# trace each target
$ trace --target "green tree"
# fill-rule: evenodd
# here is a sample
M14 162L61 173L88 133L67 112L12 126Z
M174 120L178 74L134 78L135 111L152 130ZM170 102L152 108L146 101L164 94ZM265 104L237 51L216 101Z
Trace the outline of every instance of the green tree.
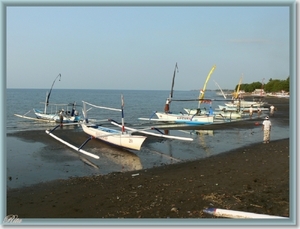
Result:
M265 92L269 93L270 92L279 92L283 90L286 92L289 92L289 78L288 76L286 80L282 80L274 79L270 78L268 83L262 85L262 82L254 82L250 84L241 84L240 86L240 90L244 90L245 92L250 93L254 91L255 89L259 89L263 88ZM236 85L235 90L236 91L238 87L238 85Z

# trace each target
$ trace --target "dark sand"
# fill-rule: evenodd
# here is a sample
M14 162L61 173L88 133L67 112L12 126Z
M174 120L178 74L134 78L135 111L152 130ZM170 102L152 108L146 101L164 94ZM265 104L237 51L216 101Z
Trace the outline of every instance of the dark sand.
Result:
M19 189L12 189L7 191L7 215L11 214L18 215L20 219L31 218L128 218L134 219L139 218L157 219L162 218L214 218L214 216L204 213L203 209L212 207L280 216L289 217L290 199L290 148L289 139L272 141L268 144L258 143L215 156L199 160L132 172L114 173L102 176L75 178L50 182ZM275 100L271 102L280 109L288 110L288 103L282 103ZM285 117L287 123L289 118Z

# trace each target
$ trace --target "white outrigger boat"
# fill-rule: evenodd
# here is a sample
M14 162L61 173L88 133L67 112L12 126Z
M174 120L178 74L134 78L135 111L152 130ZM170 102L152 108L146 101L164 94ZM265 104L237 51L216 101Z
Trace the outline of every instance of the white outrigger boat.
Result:
M143 129L137 129L129 128L124 126L124 117L123 106L124 108L123 95L122 98L122 107L121 109L99 106L83 101L83 110L84 120L79 122L84 132L90 136L80 147L77 147L68 143L54 135L51 133L60 126L58 125L51 130L46 130L46 133L64 144L76 150L77 151L98 159L99 157L86 151L82 150L82 148L89 140L94 139L98 139L113 145L128 149L136 150L140 150L143 143L147 137L146 135L153 135L154 136L180 140L193 141L193 139L189 138L152 133L144 130L156 129L152 127L150 127ZM90 124L87 115L86 105L93 106L91 107L97 108L115 111L122 111L122 123L121 125L114 121L111 121L111 123L122 128L119 130L105 127L95 124ZM144 135L134 135L132 134L137 132L143 133Z
M249 107L245 107L231 106L222 105L218 105L219 108L218 109L222 111L228 111L235 112L239 110L242 112L249 112L250 106ZM257 112L259 110L263 111L267 111L270 109L266 107L252 107L253 111L253 112Z
M228 107L232 107L237 108L238 106L241 107L247 107L249 108L250 106L257 107L262 107L268 103L261 101L248 101L240 99L241 100L235 100L231 102L225 103L225 106Z
M213 113L214 112L210 109L202 108L198 107L200 108L191 108L193 109L184 108L184 110L187 114L192 115L199 115L197 116L204 115L212 115ZM209 100L204 100L208 102L205 103L210 103L213 101Z
M261 100L253 101L248 101L242 98L240 90L240 86L242 81L243 75L240 79L238 86L237 91L233 93L233 96L231 101L225 103L225 106L219 106L219 107L221 110L225 108L227 110L233 110L233 109L237 110L245 110L251 106L254 108L258 108L257 107L261 108L268 104L267 103L267 102ZM234 108L232 109L230 108Z
M102 107L91 104L83 101L83 107L84 111L83 111L85 119L84 120L81 124L81 126L84 132L94 138L96 138L111 144L120 146L124 148L136 150L140 150L141 146L146 139L146 137L144 136L136 135L132 135L132 134L125 131L124 123L124 119L122 116L122 126L121 130L118 130L110 128L103 127L99 125L93 124L91 125L89 124L86 112L86 105L89 105L93 107L117 111L121 111L123 117L123 107L122 109L118 109L106 107Z
M76 122L80 121L81 117L79 115L78 110L77 112L75 108L76 104L74 103L72 104L48 104L53 107L55 106L55 112L49 112L51 113L44 112L40 110L33 108L34 113L37 119L39 120L53 122L61 123L59 122L65 123L69 123ZM69 111L69 106L73 106L72 107ZM46 102L45 104L45 111L46 109ZM64 106L66 109L66 110L63 108Z
M25 115L13 114L16 116L22 118L34 120L39 121L50 122L67 123L74 122L78 122L81 118L78 112L75 108L76 107L76 103L64 104L51 104L49 102L50 97L53 86L57 78L61 79L61 74L59 74L55 79L52 84L50 91L46 93L46 98L45 102L41 102L44 104L44 111L34 108L33 109L34 115L35 113L35 118L33 117L26 116L31 110L24 114ZM47 113L47 109L50 104L51 111Z
M244 112L240 111L239 111L236 109L230 110L226 110L216 109L214 110L210 109L209 111L204 108L205 109L200 109L200 107L198 112L197 110L198 109L185 109L185 110L188 114L193 115L197 114L199 112L199 113L214 117L214 122L219 120L220 119L225 120L223 119L229 120L236 119L240 119L245 115Z
M214 114L215 120L218 119L224 119L229 120L242 119L244 115L245 116L246 116L243 112L233 111L215 111Z
M137 118L140 120L147 121L164 122L181 124L198 125L210 124L213 123L214 118L209 116L210 115L201 115L197 114L193 115L180 113L176 113L170 112L170 103L172 102L173 94L174 83L175 79L176 69L178 70L177 63L176 63L172 80L171 90L170 93L169 98L167 98L164 110L164 112L156 112L151 115L150 118ZM157 115L157 119L152 119L153 115ZM182 100L176 100L179 101L184 101Z
M195 125L201 125L210 124L214 122L214 118L213 116L205 115L193 115L178 113L179 114L169 113L157 112L155 113L158 118L157 122L158 121L168 122L175 123L181 123ZM146 120L144 119L139 119L142 120ZM153 118L152 121L154 120Z

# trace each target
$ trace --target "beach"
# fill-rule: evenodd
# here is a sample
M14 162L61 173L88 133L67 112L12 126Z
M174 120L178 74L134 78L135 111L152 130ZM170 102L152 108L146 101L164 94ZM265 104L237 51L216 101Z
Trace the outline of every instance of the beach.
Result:
M113 173L105 176L74 178L45 183L21 189L12 190L7 193L7 214L16 214L21 218L168 218L209 218L214 216L203 213L203 209L212 207L229 209L289 217L289 140L285 139L267 144L257 144L213 157L191 162L171 165L140 171L121 173Z
M52 219L56 218L113 219L117 218L132 219L162 219L177 218L181 219L212 218L217 218L202 211L207 208L218 208L289 217L290 213L290 161L290 138L272 141L268 144L258 143L249 145L203 159L161 166L153 168L124 172L115 172L110 174L57 180L33 185L28 187L7 190L7 214L18 215L20 219L33 218ZM275 113L275 118L282 118L283 122L289 122L289 102L273 99L272 102L278 110L285 110L284 116L280 117Z

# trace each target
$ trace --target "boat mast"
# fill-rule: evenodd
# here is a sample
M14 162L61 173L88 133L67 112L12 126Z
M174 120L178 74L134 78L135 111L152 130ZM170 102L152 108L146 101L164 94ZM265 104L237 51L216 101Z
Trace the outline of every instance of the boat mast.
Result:
M124 120L124 98L122 93L121 98L121 105L122 119L122 135L125 131Z
M238 98L240 87L242 81L243 75L242 73L242 75L239 82L236 92L234 92L233 98L236 99Z
M176 70L176 68L178 73L178 69L177 62L176 63L173 75L172 83L171 87L170 96L169 95L170 101L173 97L173 91L175 80Z
M53 82L49 92L46 99L46 104L45 111L47 106L48 106L49 102L50 95L54 84L58 77L60 82L61 78L61 74L59 74L55 79Z
M262 94L264 83L265 78L262 79L261 94L260 92L261 97L263 97Z
M168 97L164 108L165 113L169 113L170 105L171 101L173 97L173 90L175 81L176 69L178 73L178 69L177 62L176 62L174 71L172 81L171 89L170 93L169 98Z
M48 94L48 90L46 93L46 97L44 110L44 114L46 114L47 106Z
M216 65L214 65L211 69L207 77L202 90L200 90L199 97L198 109L199 108L200 108L201 101L204 97L205 92L206 88L206 86L210 78L216 67Z

